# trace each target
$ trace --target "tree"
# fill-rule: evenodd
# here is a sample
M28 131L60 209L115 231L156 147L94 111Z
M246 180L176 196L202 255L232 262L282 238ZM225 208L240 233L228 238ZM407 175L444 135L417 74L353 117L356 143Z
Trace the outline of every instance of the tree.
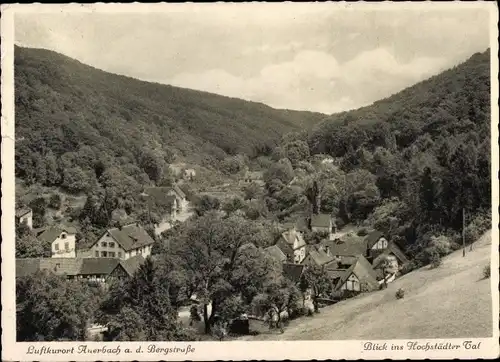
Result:
M265 288L264 292L258 295L254 298L253 305L254 309L258 311L262 315L267 315L267 319L271 328L280 328L283 332L283 319L286 318L286 314L290 315L290 314L297 306L298 302L300 299L300 293L296 286L286 278L281 278L280 281L270 284Z
M211 212L196 219L191 223L186 225L186 229L172 245L171 253L179 258L179 265L189 277L189 283L194 290L203 307L203 317L205 325L205 332L209 333L216 320L216 316L229 316L223 312L224 305L226 299L239 296L246 303L260 290L266 279L270 277L273 267L264 252L252 246L255 237L252 233L251 222L235 215L224 219L219 214ZM209 314L209 306L212 306Z
M326 273L322 268L315 266L311 266L306 269L302 275L300 283L300 289L304 294L310 291L313 304L316 312L319 310L318 302L318 298L323 295L327 294L331 289L331 283Z
M238 210L243 209L245 205L242 199L238 197L234 197L223 204L222 209L228 214L230 214L237 211Z
M62 276L57 276L52 273L41 271L34 274L16 279L16 322L17 340L22 341L55 341L63 339L76 340L84 340L87 326L93 317L93 312L96 308L94 303L96 299L85 284L78 281L67 280Z
M116 282L111 286L108 298L101 305L100 322L109 325L109 338L113 340L128 340L132 337L142 336L147 340L176 340L180 329L177 323L177 310L172 306L169 296L169 287L161 277L160 270L149 256L128 282ZM130 313L131 309L135 313Z
M420 209L423 220L431 223L436 222L435 214L437 205L438 192L435 180L433 178L431 169L429 167L425 167L420 184Z
M244 197L245 200L251 200L257 198L260 192L260 187L254 182L249 183L251 184L246 185L243 187Z
M289 159L283 158L277 162L273 163L264 175L264 179L267 186L271 181L276 179L280 181L285 185L289 183L293 179L294 175L293 167Z
M21 224L16 227L16 258L31 258L50 257L51 253L51 244L48 242L44 242L37 239L28 226L24 224Z
M285 156L290 160L292 165L297 165L301 161L307 160L310 155L308 144L306 142L299 140L295 140L285 144L284 148L285 152Z
M221 204L219 199L213 196L208 195L204 195L198 198L197 198L195 202L194 203L194 210L198 216L201 216L208 212L215 210L217 210L220 208Z

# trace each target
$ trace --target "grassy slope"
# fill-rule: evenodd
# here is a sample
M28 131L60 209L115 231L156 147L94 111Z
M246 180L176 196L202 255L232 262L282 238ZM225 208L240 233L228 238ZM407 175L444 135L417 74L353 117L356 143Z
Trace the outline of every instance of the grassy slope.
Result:
M386 290L360 296L323 309L321 313L311 318L304 318L291 322L284 334L262 334L256 337L247 337L248 340L331 340L358 339L389 339L487 337L492 336L492 312L491 279L482 279L482 269L490 262L491 244L491 231L474 244L474 249L463 259L461 249L443 259L442 265L436 269L422 268L406 275L392 283ZM405 298L400 300L395 299L395 293L398 288L405 289Z

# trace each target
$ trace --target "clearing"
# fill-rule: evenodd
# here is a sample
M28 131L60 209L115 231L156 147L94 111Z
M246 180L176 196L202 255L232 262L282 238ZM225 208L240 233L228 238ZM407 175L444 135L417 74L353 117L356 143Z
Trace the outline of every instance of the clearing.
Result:
M491 279L483 279L483 268L490 263L492 235L490 230L473 244L473 250L466 249L466 258L462 257L462 250L458 250L444 258L440 267L433 269L426 267L414 271L398 279L389 285L387 289L355 297L321 309L319 314L312 317L305 317L292 321L283 334L263 333L256 336L245 336L237 340L336 340L363 339L462 338L484 338L491 337L493 333ZM404 299L396 300L395 293L401 287L405 292Z

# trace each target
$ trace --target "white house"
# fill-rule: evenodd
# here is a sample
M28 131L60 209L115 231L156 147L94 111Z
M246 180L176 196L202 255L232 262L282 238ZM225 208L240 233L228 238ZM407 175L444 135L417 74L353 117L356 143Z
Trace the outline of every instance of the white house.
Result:
M76 258L76 229L72 227L60 226L52 226L47 229L37 237L41 240L47 242L51 244L51 256L54 258Z
M113 258L128 259L135 256L141 255L145 258L151 254L152 247L155 242L142 226L137 223L133 223L119 228L114 228L106 230L96 242L86 251L84 253L87 257L104 258Z
M175 185L168 191L167 195L175 196L177 203L178 211L184 210L187 209L189 202L187 199L186 194L176 185Z
M25 223L31 230L33 227L33 223L32 221L33 217L33 213L31 208L25 207L21 207L15 210L16 221L20 224Z
M287 256L287 260L292 261L298 264L304 260L306 256L306 251L307 245L303 237L302 233L298 231L294 228L290 229L290 230L283 232L281 236L276 245Z

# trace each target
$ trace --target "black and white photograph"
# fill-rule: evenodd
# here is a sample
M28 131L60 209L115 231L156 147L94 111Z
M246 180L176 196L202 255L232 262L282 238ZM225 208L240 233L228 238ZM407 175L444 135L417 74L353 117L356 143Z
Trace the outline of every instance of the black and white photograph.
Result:
M219 358L239 359L230 346L241 345L264 359L268 341L312 343L295 354L291 343L280 359L303 359L316 341L356 342L349 358L366 358L360 353L379 351L379 358L431 353L498 356L498 77L497 11L496 4L430 4L425 5L312 3L125 4L2 6L2 46L2 320L12 324L10 358L21 351L26 360L62 360L56 349L75 345L59 352L72 360L127 360L123 351L128 342L145 342L141 358L203 359L202 348L230 348ZM324 358L339 358L333 348ZM399 347L386 341L404 340Z

